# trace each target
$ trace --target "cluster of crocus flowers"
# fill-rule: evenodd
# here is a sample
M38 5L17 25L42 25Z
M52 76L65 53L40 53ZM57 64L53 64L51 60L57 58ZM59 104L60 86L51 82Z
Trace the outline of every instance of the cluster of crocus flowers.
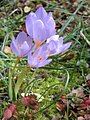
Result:
M27 15L25 23L26 27L26 29L27 33L23 32L21 32L17 35L16 40L14 37L11 43L11 50L17 55L15 56L22 57L28 57L28 62L29 66L33 68L37 68L42 67L48 64L53 60L48 58L50 57L50 56L65 52L70 46L71 44L71 42L65 43L64 45L63 40L65 38L61 37L59 39L59 35L56 35L55 22L54 20L51 12L47 13L43 7L39 7L34 14L32 11L29 15Z

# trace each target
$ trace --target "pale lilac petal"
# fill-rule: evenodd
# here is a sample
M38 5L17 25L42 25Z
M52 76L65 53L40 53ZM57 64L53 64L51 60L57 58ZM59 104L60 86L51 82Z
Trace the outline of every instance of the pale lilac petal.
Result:
M47 15L47 19L50 19L51 16L53 18L52 12L49 12Z
M29 52L32 47L32 39L28 36L27 35L25 32L21 32L17 35L16 39L14 38L11 43L10 47L11 47L12 52L16 54L16 56L22 57L26 56L28 52Z
M16 40L19 44L22 44L27 38L27 34L25 32L21 32L17 35Z
M45 45L40 46L38 49L37 48L33 54L33 57L37 57L36 58L38 62L38 56L42 56L44 60L48 58L48 55L46 53L48 52L46 51L47 49Z
M17 43L16 45L15 40L12 40L11 45L10 43L10 47L12 51L12 52L16 54L16 56L19 56L20 54L19 50L18 52Z
M48 38L56 33L55 25L56 27L55 22L52 16L52 13L50 12L47 14L44 8L40 8L39 10L38 8L38 14L35 15L37 15L39 19L41 19L45 26L47 33L47 38ZM37 13L37 12L36 11L36 13Z
M46 35L47 37L46 32L46 30L44 25L42 21L40 20L36 20L38 21L34 22L33 31L33 38L35 42L42 41L46 40Z
M30 67L36 68L41 67L47 64L49 64L50 61L47 60L48 58L47 52L45 46L46 45L42 45L42 46L34 51L34 53L29 53L28 56L28 63Z
M64 37L60 37L59 39L61 46L63 43Z
M52 59L48 59L38 64L37 67L43 67L48 64L52 61Z
M63 48L64 50L63 45L59 45L61 46L58 46L55 54L53 55L56 55L62 53L63 50Z
M20 32L17 36L15 40L15 41L18 47L19 46L23 44L23 42L27 41L28 44L31 49L32 45L32 40L29 35L28 37L27 34L24 32Z
M67 42L69 43L63 44L62 53L67 51L70 46L71 46L72 42Z
M33 27L34 23L37 19L37 17L35 13L29 13L31 14L27 15L25 23L26 24L26 28L27 32L30 36L32 39L33 37Z
M46 30L48 34L48 38L51 36L56 34L55 23L55 22L52 17L47 21L48 22L44 25L46 26Z
M33 57L32 53L29 53L28 56L28 62L29 66L35 68L37 65L37 59Z
M27 36L26 42L28 43L30 50L32 48L33 44L33 42L31 38L29 37L31 36Z
M50 56L57 55L57 54L65 52L70 46L71 44L71 42L64 44L63 45L63 41L64 37L60 37L60 39L58 35L55 35L47 39L46 44L47 42L48 48L47 46L48 55Z
M32 45L32 40L29 35L28 37L27 34L24 32L20 32L17 36L15 41L17 44L18 45L19 43L19 47L21 45L26 41L31 49Z
M71 45L71 42L69 42L60 46L59 45L56 53L57 54L58 54L66 52Z
M59 35L53 35L55 36L50 36L52 37L48 38L46 42L48 46L47 48L48 50L48 55L51 56L55 54L56 54L58 47L59 41L60 43L59 39Z
M48 36L48 38L51 36L56 34L56 28L55 30L56 25L54 20L52 16L52 13L50 11L47 15L47 16L43 21L45 25Z
M39 42L42 41L46 40L47 38L51 37L51 36L56 34L55 23L55 22L52 16L52 13L48 13L47 15L47 13L43 7L39 7L35 13L33 13L31 12L26 18L26 23L25 21L26 25L26 28L27 32L30 36L30 37L34 39L35 43L37 41L38 42L37 40L41 40Z
M38 19L41 19L43 22L47 16L47 13L43 7L39 7L36 11L35 13Z
M35 68L36 68L38 63L37 58L38 57L34 55L30 52L28 55L28 63L30 67Z
M51 36L51 37L47 39L46 43L48 43L53 40L54 41L59 41L59 35L53 35L55 36Z
M26 56L30 49L30 48L26 41L25 41L20 48L20 57Z
M47 50L48 48L48 55L50 56L55 54L57 50L57 45L58 47L57 43L58 42L56 42L52 40L52 42L51 40L48 44Z

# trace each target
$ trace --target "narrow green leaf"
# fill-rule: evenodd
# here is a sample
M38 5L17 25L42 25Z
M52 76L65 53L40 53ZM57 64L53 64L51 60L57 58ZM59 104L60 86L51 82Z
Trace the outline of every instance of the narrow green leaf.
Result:
M22 84L25 77L26 77L26 73L28 72L28 67L25 68L21 70L23 71L19 74L18 79L15 85L15 89L14 90L16 99L17 99L17 95L20 88Z

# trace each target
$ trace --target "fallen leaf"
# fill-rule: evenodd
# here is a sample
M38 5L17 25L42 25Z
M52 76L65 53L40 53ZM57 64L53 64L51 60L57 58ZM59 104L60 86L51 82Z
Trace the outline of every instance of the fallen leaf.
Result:
M60 100L56 103L56 108L60 111L66 110L65 109L67 105L67 101L66 96L62 96Z
M72 90L70 94L67 95L70 96L76 95L76 97L80 97L80 98L84 97L84 95L83 88L82 87Z
M11 118L12 117L12 113L10 109L6 109L4 112L3 120L5 119L6 120Z
M81 116L77 118L79 119L77 120L86 120Z
M27 95L29 96L24 96L21 101L23 102L21 103L27 107L29 107L34 110L37 110L39 106L39 102L37 100L37 96L35 95Z
M4 49L4 53L9 54L13 53L11 52L11 48L9 46L5 46Z
M90 114L85 114L84 116L85 120L90 120Z
M3 119L4 120L8 120L9 119L15 114L16 110L16 105L14 104L10 104L6 109L4 112Z

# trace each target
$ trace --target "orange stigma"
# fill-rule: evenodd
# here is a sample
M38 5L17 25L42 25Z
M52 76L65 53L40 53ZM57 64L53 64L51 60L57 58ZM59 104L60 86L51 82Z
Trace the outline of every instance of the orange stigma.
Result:
M36 40L38 41L35 41L35 44L36 48L39 48L42 43L40 40Z

